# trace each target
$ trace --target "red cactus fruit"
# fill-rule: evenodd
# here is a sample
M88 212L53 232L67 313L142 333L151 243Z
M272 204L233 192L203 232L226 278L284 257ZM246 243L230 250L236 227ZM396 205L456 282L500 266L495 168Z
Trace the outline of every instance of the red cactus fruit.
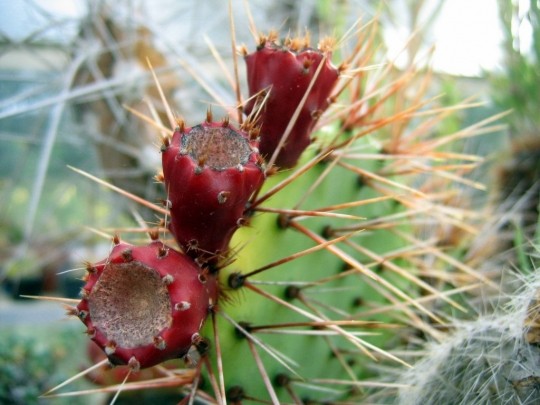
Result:
M168 195L168 203L171 216L169 228L177 242L186 253L201 262L214 263L227 252L230 240L234 232L243 222L247 203L251 195L262 185L265 175L261 166L262 160L258 152L258 142L254 138L256 131L252 130L249 134L230 125L228 120L221 123L212 123L210 115L206 122L188 129L181 125L175 131L170 141L166 141L162 149L163 178Z
M127 367L112 367L106 363L85 375L88 380L94 384L104 386L120 384L125 380L128 382L135 382L148 380L163 377L163 373L155 368L147 368L135 373ZM92 341L88 341L87 350L87 355L92 364L96 364L107 358L102 349ZM182 360L178 359L177 361L172 360L164 364L165 368L173 370L173 369L182 367Z
M135 370L152 366L172 358L184 357L192 346L200 341L199 332L212 306L216 302L218 290L216 277L200 267L190 258L156 240L145 246L135 246L115 240L116 244L106 259L94 265L89 265L87 280L81 292L82 298L74 311L87 328L87 332L95 343L104 351L113 365L128 365Z
M330 60L331 48L329 41L322 41L317 49L309 48L309 40L289 40L283 45L277 44L275 33L262 38L256 51L245 55L249 93L251 99L246 106L246 111L249 115L265 96L265 100L260 114L261 126L260 152L265 159L270 160L275 151L278 147L283 136L287 136L274 163L280 168L289 168L294 166L311 141L310 135L318 119L329 105L329 97L339 77L339 69L333 66ZM296 119L293 118L299 105L300 107ZM295 123L288 132L288 127L291 122Z

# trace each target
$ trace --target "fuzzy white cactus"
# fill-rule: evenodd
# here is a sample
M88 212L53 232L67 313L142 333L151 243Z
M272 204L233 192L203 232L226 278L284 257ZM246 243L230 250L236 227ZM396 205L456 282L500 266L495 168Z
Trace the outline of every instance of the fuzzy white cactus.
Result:
M406 388L400 388L396 402L402 405L419 404L540 404L540 331L539 327L540 309L539 305L540 273L534 272L524 277L518 276L515 282L518 286L507 303L500 305L493 314L479 317L476 321L459 324L454 332L440 343L428 345L426 356L411 369L401 376L400 381Z

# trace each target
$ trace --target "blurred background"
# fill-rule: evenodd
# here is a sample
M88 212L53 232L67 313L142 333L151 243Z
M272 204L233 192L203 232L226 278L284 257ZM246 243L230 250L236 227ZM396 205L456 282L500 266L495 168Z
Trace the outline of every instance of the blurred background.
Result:
M62 308L58 303L25 299L20 295L78 297L83 260L99 260L107 254L110 242L89 227L112 235L115 227L137 227L137 218L157 221L153 214L71 170L68 166L77 167L154 203L162 197L162 190L152 178L160 164L156 131L126 109L125 105L168 122L147 62L151 63L174 110L191 125L203 119L208 104L216 102L190 75L195 70L219 99L230 106L236 99L209 47L215 47L228 67L232 65L228 3L222 0L122 0L118 1L0 0L0 250L0 403L39 404L38 394L87 365L84 355L75 364L70 353L82 347L80 329L65 321ZM540 14L537 0L390 0L378 2L363 0L312 0L291 1L232 0L237 42L254 48L246 2L259 31L276 28L283 32L344 35L357 19L379 18L382 26L381 59L405 67L412 63L430 65L436 76L434 94L441 93L448 106L469 97L484 103L482 107L459 113L455 125L474 122L500 111L513 110L504 120L507 129L491 138L493 142L473 146L489 158L483 181L494 184L499 194L494 198L502 204L519 204L519 214L515 219L526 231L522 238L532 238L538 219L540 125ZM100 401L95 397L78 401Z

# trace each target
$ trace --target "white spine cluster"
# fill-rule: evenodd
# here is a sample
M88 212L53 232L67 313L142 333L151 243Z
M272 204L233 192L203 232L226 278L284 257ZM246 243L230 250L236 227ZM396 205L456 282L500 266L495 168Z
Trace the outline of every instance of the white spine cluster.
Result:
M520 280L522 284L508 304L496 310L494 314L481 317L476 321L459 324L454 332L441 343L429 345L427 349L428 354L411 369L403 374L400 382L409 387L400 389L396 403L401 405L418 404L540 404L540 347L533 337L540 336L540 273L538 271Z

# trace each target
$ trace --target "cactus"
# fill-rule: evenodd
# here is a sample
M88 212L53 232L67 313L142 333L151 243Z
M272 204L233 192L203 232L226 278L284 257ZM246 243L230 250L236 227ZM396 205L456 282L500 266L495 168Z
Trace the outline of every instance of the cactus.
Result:
M536 404L540 402L540 393L538 389L540 379L539 354L539 304L540 281L538 271L525 276L508 275L513 281L515 291L511 293L512 299L504 305L500 304L494 313L482 316L474 321L456 323L456 330L450 333L442 342L429 344L424 350L426 354L414 367L400 376L398 382L402 385L395 402L402 405L423 403L428 404L440 403L451 404L484 404L503 403Z
M252 128L249 134L234 128L227 120L221 123L212 123L211 113L206 122L188 129L181 122L170 140L166 137L162 148L163 178L167 193L167 204L171 214L170 229L173 236L182 249L201 263L208 262L218 263L220 258L226 258L230 240L234 232L245 221L244 212L249 198L261 186L264 179L264 172L261 166L262 162L257 150L256 131Z
M311 134L318 119L328 107L330 94L339 77L339 70L332 66L331 60L332 40L322 40L317 49L310 48L309 37L301 38L287 38L282 46L277 40L277 33L273 32L267 36L261 36L257 50L251 53L244 50L250 101L246 105L247 114L255 112L261 123L261 140L260 149L262 156L281 168L290 168L296 165L301 154L311 144ZM260 108L260 114L256 107Z
M217 302L217 285L215 276L199 268L192 260L157 240L146 246L134 246L117 240L111 254L104 260L94 265L88 265L88 277L81 294L83 298L76 308L70 310L87 326L87 333L106 354L111 363L117 365L128 365L135 371L155 365L167 360L188 355L190 348L201 343L199 332L209 312L209 308Z
M288 170L267 169L270 176L261 187L264 175L249 128L244 135L241 124L216 123L210 118L199 126L185 128L182 120L166 136L162 147L164 191L167 211L147 201L145 205L170 221L170 233L186 256L169 247L167 257L159 259L162 242L154 241L148 246L131 246L126 258L124 242L114 247L110 258L91 267L82 302L75 311L114 364L148 367L175 356L189 356L195 333L210 339L210 351L199 350L203 361L188 361L195 371L170 373L166 384L176 381L186 399L212 403L260 401L283 402L359 402L365 397L361 387L370 386L372 362L384 359L400 366L409 364L391 351L390 340L397 335L394 329L406 325L428 336L439 337L436 325L447 322L446 311L465 310L464 305L450 296L491 281L469 266L486 252L475 257L468 248L487 212L472 212L463 186L482 187L465 176L482 160L463 151L467 139L490 131L491 118L467 128L445 132L444 118L467 105L445 108L429 102L429 75L411 66L400 72L392 63L378 66L374 43L378 34L376 23L357 33L357 42L347 51L334 52L341 68L332 68L328 50L314 51L291 45L281 55L274 40L258 39L259 50L246 54L251 99L246 105L249 123L261 121L261 138L275 131L281 136L289 130L292 146L297 132L299 145L280 157L277 166ZM95 322L91 299L106 271L121 274L128 269L151 274L155 283L141 290L138 300L150 291L161 291L166 317L185 298L165 299L171 290L166 273L171 273L175 282L185 277L170 270L165 262L189 264L192 274L202 274L199 265L210 264L205 290L195 278L201 309L177 334L178 346L159 332L167 326L161 322L134 345L106 335ZM272 87L267 98L255 97L270 84L250 76L264 69L258 60L284 56L302 59L312 57L320 62L302 66L310 71L301 86L316 86L316 66L327 76L317 97L302 100L307 90L284 95L279 86ZM221 162L222 155L209 159L207 153L214 150L213 137L232 137L232 144L244 151L238 160ZM229 176L250 172L253 178L225 183ZM273 146L261 153L270 161L279 147ZM250 222L236 232L239 222L249 214ZM199 331L210 307L211 322ZM245 186L235 199L230 187ZM215 209L221 219L208 221ZM130 388L149 386L137 380ZM448 304L442 311L431 302ZM273 72L272 81L281 79ZM327 109L330 100L338 101Z

